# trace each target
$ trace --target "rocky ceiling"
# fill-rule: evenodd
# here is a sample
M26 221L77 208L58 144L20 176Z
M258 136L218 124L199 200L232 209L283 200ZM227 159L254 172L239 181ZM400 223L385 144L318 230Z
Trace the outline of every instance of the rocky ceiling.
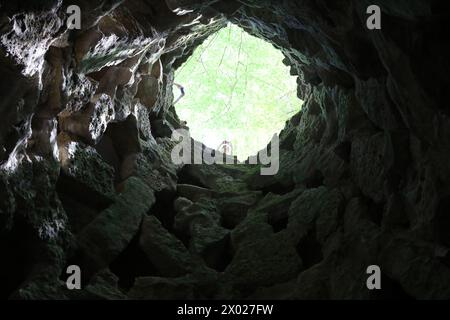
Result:
M441 0L332 0L63 0L19 1L0 0L0 199L1 297L17 299L217 299L221 298L324 299L450 298L450 156L448 11ZM205 38L223 27L229 20L251 33L272 43L285 54L284 62L298 78L298 96L305 101L302 111L292 117L280 135L280 172L274 176L260 176L252 166L174 165L170 158L172 130L182 127L173 107L173 73ZM369 30L366 25L368 5L377 4L382 12L382 30ZM67 266L80 266L83 281L81 290L69 290L66 284ZM380 266L383 290L368 290L366 269L371 265ZM76 4L81 10L81 29L68 28L68 7Z

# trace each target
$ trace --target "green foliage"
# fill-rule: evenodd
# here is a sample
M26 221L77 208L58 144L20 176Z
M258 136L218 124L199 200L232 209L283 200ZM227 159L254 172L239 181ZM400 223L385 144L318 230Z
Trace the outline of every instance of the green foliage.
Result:
M302 102L296 97L297 89L296 78L289 75L289 68L282 64L283 54L269 43L248 34L238 27L231 24L207 39L203 45L196 49L193 55L176 73L175 81L185 87L186 96L176 104L176 110L181 119L187 121L192 137L213 148L218 148L223 140L232 141L233 153L241 160L245 160L249 155L253 155L266 146L273 135L283 129L286 121L300 110ZM175 86L174 91L177 97L178 92Z

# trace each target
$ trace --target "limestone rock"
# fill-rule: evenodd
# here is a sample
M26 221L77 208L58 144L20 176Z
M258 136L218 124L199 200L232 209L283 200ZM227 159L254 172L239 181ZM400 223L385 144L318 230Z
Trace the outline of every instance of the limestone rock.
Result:
M144 215L148 212L155 201L153 193L143 182L136 178L132 177L126 181L123 192L117 196L115 203L101 213L88 225L79 233L77 237L79 245L83 253L84 258L87 268L97 270L106 266L125 249L127 245L139 230Z
M165 300L169 299L176 300L181 299L186 300L211 298L212 295L216 289L218 277L214 273L207 271L201 271L201 272L176 278L144 277L136 279L135 285L128 293L129 298L139 300Z
M139 242L142 249L148 258L155 266L163 276L172 277L181 276L189 272L193 266L193 261L184 244L163 227L157 218L153 216L148 216L144 218L141 229Z
M294 246L290 245L282 232L265 238L239 247L232 261L225 272L234 277L235 285L243 290L254 287L263 286L268 286L287 281L297 276L303 266L300 258L296 252Z
M177 192L180 197L183 197L189 199L193 201L197 201L202 197L212 197L214 193L212 190L192 185L184 184L178 184L177 187Z
M113 175L114 171L101 157L92 147L87 146L82 143L72 139L68 134L63 133L58 136L59 152L61 166L64 177L61 182L63 188L65 193L81 194L80 196L89 201L95 205L103 205L111 203L115 193L113 182Z
M80 30L68 30L66 2L57 0L27 1L2 1L0 13L0 187L0 249L2 253L0 297L23 299L268 299L449 299L450 279L450 165L449 75L448 10L439 0L377 1L382 13L382 29L370 30L366 26L368 1L228 0L76 0L82 13ZM197 47L228 23L235 23L246 31L273 44L284 56L283 62L297 79L297 96L305 101L301 110L294 113L280 134L279 172L273 176L260 176L260 167L247 164L227 165L174 165L170 154L177 142L170 140L174 129L187 128L177 114L173 89L176 73L191 56ZM81 265L86 288L76 293L67 291L60 277L67 262ZM367 291L367 265L380 265L382 290ZM199 141L194 150L207 148Z
M118 278L112 272L106 269L97 273L91 280L88 286L84 289L79 291L75 290L67 293L72 299L81 300L122 300L127 299L127 296L118 289Z

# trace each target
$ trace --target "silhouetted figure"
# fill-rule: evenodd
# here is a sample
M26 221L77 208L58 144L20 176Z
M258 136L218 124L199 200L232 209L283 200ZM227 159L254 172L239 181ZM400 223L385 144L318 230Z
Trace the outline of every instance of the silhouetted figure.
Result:
M220 145L218 148L218 150L224 154L228 155L232 155L233 151L232 143L230 141L224 140Z
M183 86L177 83L174 83L175 86L179 88L180 92L180 96L175 100L173 104L175 105L178 102L185 96L185 90Z

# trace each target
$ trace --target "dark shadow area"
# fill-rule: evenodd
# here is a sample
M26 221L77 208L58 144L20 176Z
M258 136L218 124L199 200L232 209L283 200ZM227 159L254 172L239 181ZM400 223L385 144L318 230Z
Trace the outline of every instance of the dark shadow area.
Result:
M110 269L119 279L119 288L126 292L134 285L135 277L152 276L159 276L160 274L152 263L147 259L145 254L139 246L139 238L140 234L137 234L132 240L128 246L110 265Z
M162 224L169 232L173 233L174 229L174 220L176 213L173 204L177 196L175 192L168 190L163 190L155 193L156 202L150 210L149 214L151 214L158 218L158 219Z
M381 272L381 290L370 290L370 299L373 300L416 300L408 294L398 282L389 277L385 274Z
M203 252L202 256L207 266L219 272L223 272L226 268L231 262L233 257L230 239L229 234L221 243L218 243L206 248Z
M70 207L69 201L73 204L77 203L83 203L92 209L100 211L108 207L112 203L112 199L105 196L100 193L86 192L86 185L78 180L75 179L67 175L61 170L60 176L58 180L56 185L56 189L61 198L67 200L65 203L66 207Z
M306 237L305 237L297 244L296 249L297 252L302 259L304 268L307 269L315 265L323 260L322 248L316 237L316 232L314 229L309 231Z
M193 175L190 171L190 166L194 166L192 165L185 165L178 174L178 184L188 184L198 186L204 188L208 188L199 178Z
M283 211L279 212L277 211L273 211L268 214L268 222L272 227L272 228L275 234L287 228L288 220L289 220L288 211Z
M321 171L317 169L304 181L306 188L317 188L323 185L324 177Z
M450 208L450 196L442 198L439 204L437 209L436 230L436 235L439 242L450 248L450 216L449 212Z
M0 264L0 299L7 299L25 279L30 270L31 264L30 258L29 235L31 234L29 226L19 218L17 218L13 230L6 235L0 237L0 251L2 254L2 260Z

